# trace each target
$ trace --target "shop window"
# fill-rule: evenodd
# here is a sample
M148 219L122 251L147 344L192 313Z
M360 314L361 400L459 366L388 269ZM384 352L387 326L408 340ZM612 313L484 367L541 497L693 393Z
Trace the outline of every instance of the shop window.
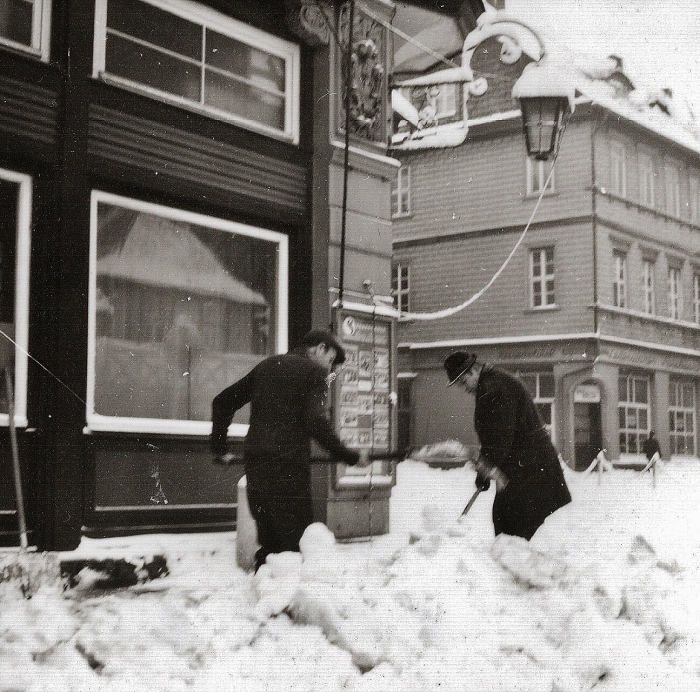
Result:
M14 359L14 367L10 369L14 401L15 421L17 425L26 426L28 324L29 257L32 196L32 181L28 176L0 169L0 332L0 413L0 425L9 425L9 403L4 367Z
M680 320L682 316L682 276L681 269L677 267L670 267L668 271L668 289L669 311L669 316L673 319Z
M411 215L411 170L410 166L401 166L397 172L397 176L391 188L392 218L394 218Z
M408 265L402 263L398 263L394 265L392 273L392 294L394 297L396 306L399 311L403 313L408 312L410 308L409 300L410 292L410 269Z
M554 246L543 247L530 250L530 261L529 265L530 273L529 279L530 291L530 308L541 308L555 306L554 279Z
M90 356L88 394L88 424L91 429L206 434L211 416L211 401L218 392L241 377L266 356L287 350L287 237L282 234L93 191L92 206L90 308ZM245 420L235 418L239 433L243 434Z
M620 375L618 382L619 386L618 399L620 453L638 454L643 452L643 444L649 432L650 411L649 402L649 379L645 377L632 375Z
M651 260L643 260L643 296L644 304L643 302L644 311L648 314L655 314L655 263Z
M197 108L215 117L231 120L243 126L297 142L299 114L299 46L196 4L181 0L97 0L93 75L187 107Z
M616 250L613 254L613 305L620 308L627 308L627 258L626 253Z
M49 54L50 14L50 0L0 0L0 44L24 52L32 54L47 62Z
M610 192L621 197L626 197L627 191L626 151L624 145L618 142L610 142Z
M654 208L654 160L647 154L640 154L639 159L639 199L640 203L648 207Z
M546 161L535 161L529 157L526 157L526 171L527 195L533 195L538 194L544 190L547 194L555 191L554 182L554 173L552 169L552 164L546 165Z
M669 434L670 454L691 456L695 456L695 388L692 381L676 381L672 380L669 385Z
M552 372L521 372L517 371L516 376L523 384L531 396L536 406L544 424L550 436L554 436L553 421L553 410L555 394L555 390L554 377Z

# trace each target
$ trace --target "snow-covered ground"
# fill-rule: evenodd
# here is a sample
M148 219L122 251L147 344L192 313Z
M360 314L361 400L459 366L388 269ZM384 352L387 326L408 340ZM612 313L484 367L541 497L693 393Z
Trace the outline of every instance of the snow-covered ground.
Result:
M171 575L133 589L101 594L86 588L62 593L58 585L43 585L31 599L23 599L13 582L0 583L0 691L155 692L202 691L439 692L572 692L594 688L601 692L687 692L700 689L700 461L675 461L665 465L653 489L650 474L614 470L601 478L567 473L574 502L548 519L530 544L511 537L493 538L490 514L493 490L478 498L470 513L460 520L460 513L472 493L474 473L468 468L440 470L410 459L398 465L398 483L392 498L390 535L361 543L337 544L321 524L309 528L303 546L304 556L283 553L254 577L235 567L235 533L83 541L77 554L166 554Z

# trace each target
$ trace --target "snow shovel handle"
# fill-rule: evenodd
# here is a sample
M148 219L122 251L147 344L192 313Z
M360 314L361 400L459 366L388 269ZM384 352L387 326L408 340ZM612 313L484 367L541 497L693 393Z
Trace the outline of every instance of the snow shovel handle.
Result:
M477 488L464 509L461 516L465 516L470 510L472 506L481 492L482 492L480 488Z

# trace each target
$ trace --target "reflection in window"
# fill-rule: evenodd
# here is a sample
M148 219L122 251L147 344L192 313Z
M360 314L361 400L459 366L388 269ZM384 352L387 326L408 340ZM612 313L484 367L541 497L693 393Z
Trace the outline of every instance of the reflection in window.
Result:
M104 27L96 39L94 75L105 74L133 87L143 87L180 102L195 104L209 112L259 126L266 131L280 133L291 139L297 140L299 51L298 46L212 11L206 11L192 3L184 2L169 8L153 0L99 0L97 8L98 16L97 27Z
M266 356L275 353L280 342L277 325L280 306L280 235L208 220L151 206L98 201L96 215L94 309L95 336L94 413L105 417L203 421L210 420L212 398Z

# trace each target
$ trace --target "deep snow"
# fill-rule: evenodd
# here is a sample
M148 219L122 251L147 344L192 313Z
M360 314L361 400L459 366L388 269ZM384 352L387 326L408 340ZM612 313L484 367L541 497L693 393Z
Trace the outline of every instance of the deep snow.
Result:
M474 472L469 468L438 470L413 459L400 463L391 506L391 534L362 543L338 544L321 524L309 528L303 544L304 560L297 554L278 555L254 577L235 567L235 534L161 535L99 541L84 540L76 555L143 555L165 553L171 572L168 577L118 592L100 593L90 588L90 574L83 574L83 588L62 593L59 584L45 584L27 601L12 582L0 583L0 691L213 691L387 691L572 692L594 688L603 692L700 691L700 461L685 459L665 464L653 489L650 474L616 470L601 477L567 473L574 502L548 519L530 544L510 536L494 539L490 519L493 490L479 497L468 516L458 518L473 489Z

